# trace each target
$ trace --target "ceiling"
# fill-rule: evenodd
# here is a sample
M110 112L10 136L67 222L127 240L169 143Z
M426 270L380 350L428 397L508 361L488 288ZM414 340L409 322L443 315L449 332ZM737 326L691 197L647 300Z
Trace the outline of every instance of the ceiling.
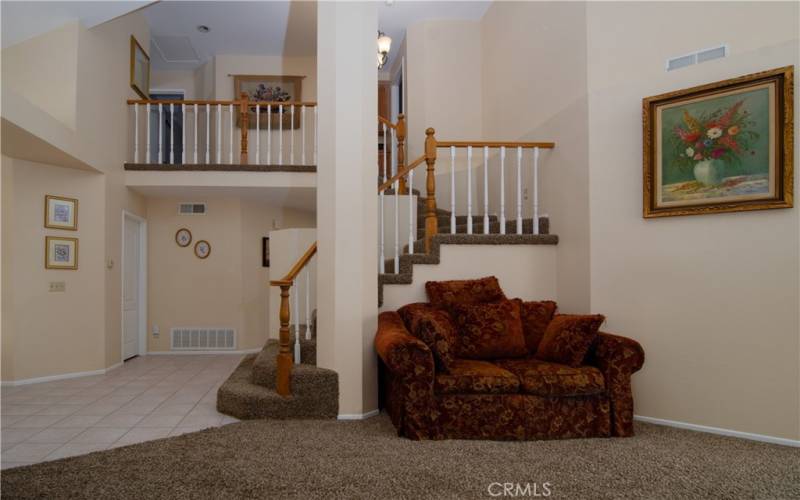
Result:
M74 21L80 21L85 28L90 28L152 3L151 1L10 1L3 0L0 4L0 12L2 35L2 48L6 48Z

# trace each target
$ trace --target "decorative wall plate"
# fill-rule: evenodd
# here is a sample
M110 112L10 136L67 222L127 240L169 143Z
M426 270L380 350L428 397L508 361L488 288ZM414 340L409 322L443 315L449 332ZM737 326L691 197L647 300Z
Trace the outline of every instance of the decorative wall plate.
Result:
M186 247L191 244L192 240L192 235L189 229L185 228L181 228L176 232L175 236L175 240L177 244L181 247Z
M196 242L194 248L194 252L197 257L201 259L205 259L210 255L211 251L211 247L209 242L205 240L200 240Z

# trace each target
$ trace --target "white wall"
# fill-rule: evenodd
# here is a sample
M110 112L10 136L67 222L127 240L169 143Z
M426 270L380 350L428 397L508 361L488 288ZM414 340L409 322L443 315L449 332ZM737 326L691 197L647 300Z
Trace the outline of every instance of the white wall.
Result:
M591 3L587 6L591 217L591 311L607 315L607 330L640 340L648 357L642 371L634 376L634 398L639 415L794 439L800 438L800 265L798 208L791 209L646 220L642 218L642 149L641 98L791 64L800 67L798 3ZM663 68L666 58L728 42L730 57L666 73ZM794 165L799 164L796 134ZM795 119L799 116L795 93Z

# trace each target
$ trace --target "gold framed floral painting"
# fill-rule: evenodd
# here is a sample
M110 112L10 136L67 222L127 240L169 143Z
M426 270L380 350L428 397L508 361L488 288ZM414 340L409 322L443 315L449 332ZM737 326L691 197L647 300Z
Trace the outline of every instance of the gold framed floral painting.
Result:
M643 214L645 218L793 207L793 67L789 66L643 99Z
M78 270L78 246L79 242L77 238L57 237L46 236L45 241L45 269L70 270Z

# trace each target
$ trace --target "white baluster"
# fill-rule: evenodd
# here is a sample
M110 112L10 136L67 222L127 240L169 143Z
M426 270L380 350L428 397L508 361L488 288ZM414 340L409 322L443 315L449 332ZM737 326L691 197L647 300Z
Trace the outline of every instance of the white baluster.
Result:
M314 105L314 157L313 155L314 161L314 165L317 166L318 146L318 107Z
M233 104L229 104L229 160L229 164L233 164L233 152L234 148L233 139Z
M539 177L539 147L534 147L533 176L533 234L539 235L539 189L538 185Z
M516 229L516 234L522 234L522 176L521 172L522 158L522 147L517 147L517 196L516 200L517 206Z
M488 193L488 146L484 146L484 177L483 181L484 193L484 203L483 234L489 234L489 217L488 212L489 208Z
M186 120L185 105L183 102L181 105L181 118L182 122L181 135L181 148L180 163L183 164L186 162L186 143L185 138Z
M151 115L151 104L148 102L146 105L146 156L145 161L147 164L151 163L151 152L150 129Z
M451 191L450 196L450 205L451 215L450 220L451 230L451 234L456 234L456 213L455 176L455 167L456 147L451 145L450 150L451 165L450 186Z
M194 107L194 127L193 131L194 137L193 149L194 157L194 163L197 164L198 162L198 106L195 102Z
M162 113L163 103L159 103L158 128L158 162L156 163L161 163L163 160L163 150L162 129L162 124L163 118Z
M293 280L291 289L294 296L294 314L292 314L292 318L294 321L294 333L295 337L294 352L294 360L295 364L301 364L301 358L300 336L299 319L299 298L300 292L297 286L297 280Z
M290 107L290 116L291 120L290 133L290 166L295 164L294 158L295 140L295 121L294 123L295 115L295 106L293 103Z
M399 180L396 180L393 185L394 195L394 233L395 258L394 263L395 274L399 274L399 257L400 253L399 232Z
M138 149L139 149L138 144L138 135L139 137L138 128L138 105L133 103L134 111L134 163L138 163L139 154Z
M306 106L301 105L301 139L302 137L301 146L302 150L301 159L301 163L306 166L306 139L305 116Z
M256 104L256 164L260 164L260 105Z
M391 168L391 174L392 176L396 175L397 171L397 158L399 153L396 150L397 142L396 133L396 129L391 129L390 133L391 141L389 150L391 154L390 158Z
M312 323L310 309L310 263L307 263L305 270L305 309L306 323L305 336L306 340L311 340L312 333L311 331Z
M221 116L222 111L221 104L217 104L216 108L217 130L217 138L216 159L216 163L221 165L222 141Z
M413 177L415 171L411 170L408 175L409 182L408 193L409 221L409 237L408 235L409 254L414 254L414 242L415 236L414 232L413 201L413 189L410 187L413 186Z
M384 190L379 191L379 229L380 233L379 248L379 273L385 273L385 235L384 212Z
M175 128L174 115L174 103L170 103L170 153L169 164L175 164L174 157L174 132Z
M504 169L505 158L506 154L506 150L505 146L501 146L500 151L500 234L506 234L505 201L505 192Z
M467 149L468 160L467 171L467 182L468 186L467 201L467 234L472 234L472 182L471 178L472 162L472 146L468 146Z
M208 164L210 163L210 112L211 114L210 108L210 104L206 104L206 144L205 163Z
M283 165L283 107L282 103L279 107L279 150L278 165Z
M382 157L382 169L384 176L385 180L387 176L387 157L386 138L387 134L386 132L387 128L385 123L382 123L383 142ZM399 193L395 192L395 196Z
M267 160L266 164L272 164L271 147L271 125L272 117L271 108L271 104L268 104L267 109L267 115L268 127L267 136Z

